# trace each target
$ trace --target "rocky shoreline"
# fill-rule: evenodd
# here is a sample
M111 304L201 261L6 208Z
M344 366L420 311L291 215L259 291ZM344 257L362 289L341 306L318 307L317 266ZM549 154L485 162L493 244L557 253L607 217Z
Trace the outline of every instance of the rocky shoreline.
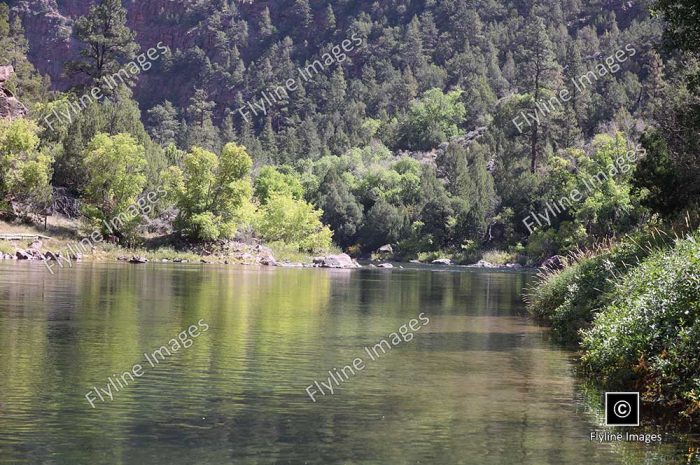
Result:
M272 249L259 244L249 244L237 242L226 243L222 249L215 253L204 248L190 251L198 259L182 258L175 255L167 258L148 258L147 253L123 254L105 258L133 264L143 264L151 262L166 263L233 264L250 265L257 265L288 268L318 268L341 269L357 269L363 267L358 261L344 253L313 257L310 262L295 262L275 259ZM13 242L15 249L14 254L0 253L0 260L46 261L67 262L79 262L86 258L92 259L95 248L84 253L74 251L67 255L51 250L45 250L43 241L36 239L28 247L22 248ZM448 257L427 262L412 260L408 263L416 264L500 270L522 270L531 268L515 263L499 265L482 260L474 264L466 265L460 265L453 263ZM385 259L375 263L369 263L367 267L373 268L390 269L396 267Z
M199 260L194 260L173 256L169 258L150 259L144 254L120 255L113 258L118 261L134 264L143 264L151 262L170 263L235 264L273 266L273 267L306 268L311 267L320 268L353 269L363 267L348 255L344 253L324 256L314 257L310 263L279 261L275 258L271 249L265 246L240 243L229 243L219 253L214 253L205 249L189 251L197 256ZM90 253L98 250L94 247L85 253L75 252L64 254L59 251L45 250L42 240L35 240L27 248L21 248L15 242L11 243L15 249L14 253L0 253L0 260L73 262L81 261L86 257L92 258Z

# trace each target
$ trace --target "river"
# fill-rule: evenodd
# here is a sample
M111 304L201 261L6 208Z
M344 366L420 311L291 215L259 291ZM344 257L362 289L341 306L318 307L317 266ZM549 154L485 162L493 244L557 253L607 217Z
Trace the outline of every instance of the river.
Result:
M663 443L591 442L590 431L605 431L599 395L575 377L575 354L552 343L547 330L528 319L520 295L533 277L529 274L450 269L337 270L264 268L205 265L83 263L51 275L41 263L0 262L0 464L325 464L479 464L653 464L698 463L693 440L678 430L665 431ZM152 353L163 346L171 353L153 362ZM382 352L372 351L383 339ZM355 362L354 370L339 371Z

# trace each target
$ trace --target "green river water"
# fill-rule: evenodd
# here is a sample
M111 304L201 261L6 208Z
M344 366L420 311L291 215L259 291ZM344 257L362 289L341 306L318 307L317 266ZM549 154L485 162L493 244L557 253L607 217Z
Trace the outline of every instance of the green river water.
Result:
M630 431L663 433L663 443L597 442L590 439L591 430L605 431L600 394L584 386L575 375L575 354L551 342L547 330L528 319L520 296L532 275L451 269L336 270L154 264L141 265L85 263L50 274L41 263L0 262L0 464L156 464L440 464L653 464L698 463L695 440L678 429L662 430L656 425ZM334 373L360 357L363 368L333 384L333 394L321 395L313 381L329 383L329 369ZM109 379L132 369L141 364L140 377L125 378L122 387L101 401L91 389L108 389ZM172 352L151 366L146 357L163 345ZM365 351L385 339L386 353ZM313 384L315 403L305 390Z

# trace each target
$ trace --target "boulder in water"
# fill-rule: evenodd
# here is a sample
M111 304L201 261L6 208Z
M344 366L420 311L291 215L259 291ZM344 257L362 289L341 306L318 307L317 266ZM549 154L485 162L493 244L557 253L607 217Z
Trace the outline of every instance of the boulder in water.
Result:
M360 265L355 261L348 255L344 253L343 254L324 256L326 257L318 257L314 258L314 264L320 267L329 268L349 269L360 268Z

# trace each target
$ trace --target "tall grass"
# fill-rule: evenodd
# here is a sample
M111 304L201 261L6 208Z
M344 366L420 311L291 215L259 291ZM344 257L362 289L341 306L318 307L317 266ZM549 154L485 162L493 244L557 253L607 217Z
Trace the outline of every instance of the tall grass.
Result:
M678 239L671 249L654 253L617 283L610 293L610 302L597 316L592 327L584 332L582 365L586 373L594 376L604 385L612 387L631 386L642 391L647 399L682 410L686 416L696 416L700 411L700 232L683 239Z
M580 330L589 328L595 316L609 301L610 297L609 293L626 274L648 256L656 251L665 249L672 244L672 238L662 231L655 229L645 233L627 237L621 241L606 240L591 248L584 250L577 250L564 257L560 257L564 265L563 269L544 269L538 274L535 284L528 289L524 297L531 313L540 319L552 325L555 335L560 341L573 344L580 340Z

